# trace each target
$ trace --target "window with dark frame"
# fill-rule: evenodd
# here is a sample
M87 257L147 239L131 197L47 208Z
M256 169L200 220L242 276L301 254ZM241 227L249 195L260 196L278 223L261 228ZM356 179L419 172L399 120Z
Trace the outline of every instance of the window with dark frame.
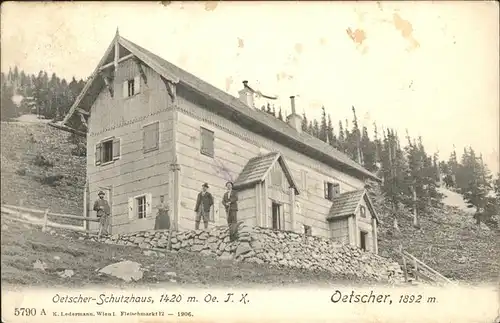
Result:
M113 137L101 141L96 144L95 149L95 166L104 165L111 163L120 158L120 138Z
M146 216L146 196L141 196L136 198L137 211L137 215L139 219L145 218Z
M273 202L272 205L272 229L275 230L281 230L282 228L281 217L281 213L280 211L281 205L277 203Z
M312 227L308 225L304 225L304 235L307 236L311 236L312 234Z
M102 142L102 163L111 162L113 159L113 139Z
M202 127L200 128L201 136L201 141L200 146L201 144L200 150L201 154L211 157L214 157L214 132Z
M331 201L339 195L340 195L340 185L339 183L325 182L325 199L327 199Z
M128 97L133 96L135 93L135 80L133 79L127 81L128 91Z
M141 77L138 75L134 77L134 78L126 80L122 83L123 85L123 90L122 88L124 98L132 97L141 92Z

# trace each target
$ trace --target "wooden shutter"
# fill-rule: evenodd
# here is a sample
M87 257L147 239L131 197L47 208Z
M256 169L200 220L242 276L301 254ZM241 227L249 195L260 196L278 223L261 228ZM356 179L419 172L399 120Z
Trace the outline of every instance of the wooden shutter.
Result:
M129 96L128 93L128 81L125 81L123 84L123 97L125 98Z
M159 147L159 122L155 122L155 123L151 125L152 130L153 134L152 133L153 141L153 147L154 149L158 149Z
M152 194L148 193L147 195L146 193L146 212L145 216L147 217L151 217L152 215Z
M134 94L139 93L140 93L141 85L141 78L140 76L136 76L134 79Z
M119 159L120 157L120 138L114 138L113 141L112 152L113 156L113 160Z
M96 166L101 164L102 147L102 143L98 143L95 147L95 164Z
M146 152L152 150L158 149L159 147L159 121L154 123L143 127L143 151Z
M134 209L135 211L134 204L134 198L129 198L128 201L128 216L131 221L134 217Z
M214 155L214 134L212 131L202 128L201 129L201 153L213 157Z

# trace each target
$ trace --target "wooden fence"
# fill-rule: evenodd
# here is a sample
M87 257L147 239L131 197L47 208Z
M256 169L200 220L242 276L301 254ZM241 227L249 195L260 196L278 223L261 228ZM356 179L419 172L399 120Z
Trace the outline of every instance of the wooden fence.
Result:
M414 277L415 281L423 280L441 284L449 284L456 285L457 283L447 278L418 259L414 256L403 249L402 245L399 246L399 253L401 257L405 281L410 281L408 275L411 270Z
M49 209L43 210L29 208L21 206L2 204L1 208L1 212L11 216L8 218L21 222L36 225L42 225L42 231L47 231L48 227L63 229L80 232L94 234L98 231L95 230L89 230L85 224L91 222L99 222L99 218L93 218L67 214L49 212L51 211ZM59 218L82 220L85 225L81 226L62 224L49 221L48 216ZM24 216L22 212L25 212L29 214L43 214L43 218L35 217L41 220L41 222L35 221L31 218Z

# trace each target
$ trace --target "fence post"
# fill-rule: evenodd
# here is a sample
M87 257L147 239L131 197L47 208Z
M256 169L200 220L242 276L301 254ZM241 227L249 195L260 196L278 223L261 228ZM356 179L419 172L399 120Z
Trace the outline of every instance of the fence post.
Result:
M399 246L399 251L402 258L403 266L403 270L405 281L406 282L408 282L408 276L406 260L404 255L402 245Z
M420 280L418 278L419 274L418 265L417 261L415 257L413 257L414 268L415 272L415 279L416 281Z
M46 232L47 231L47 227L48 217L49 209L46 209L44 215L44 222L42 230L42 232Z

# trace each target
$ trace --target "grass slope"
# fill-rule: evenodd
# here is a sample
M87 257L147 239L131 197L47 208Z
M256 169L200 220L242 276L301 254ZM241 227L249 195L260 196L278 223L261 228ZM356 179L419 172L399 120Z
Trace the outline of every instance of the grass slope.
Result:
M384 223L380 229L379 238L379 248L382 256L388 256L396 260L401 260L397 252L400 244L409 252L432 268L449 278L469 283L490 282L498 281L500 270L500 239L499 232L491 230L485 226L478 227L471 215L458 208L446 206L441 209L436 209L430 213L420 217L420 229L416 229L412 226L413 220L410 216L397 220L401 232L396 232L392 227L392 222Z
M310 285L327 285L340 282L363 283L352 278L336 276L327 272L280 268L250 263L223 261L193 253L167 253L165 257L147 256L138 248L98 243L86 240L81 241L76 238L74 233L65 233L59 230L57 235L41 232L38 228L2 217L1 279L3 284L8 286L71 287L80 287L96 285L103 287L127 287L155 285L182 285L191 287L216 286L224 287L257 286ZM143 278L137 282L127 283L111 276L98 274L96 270L122 260L136 261L146 269ZM60 277L57 273L68 269L74 271L74 276L67 278ZM47 265L45 271L34 268L33 264L38 260Z
M71 155L72 144L68 141L68 134L49 126L45 123L1 122L1 203L19 205L23 199L23 206L41 209L49 208L51 212L80 215L83 211L83 189L85 184L86 164L86 158Z

